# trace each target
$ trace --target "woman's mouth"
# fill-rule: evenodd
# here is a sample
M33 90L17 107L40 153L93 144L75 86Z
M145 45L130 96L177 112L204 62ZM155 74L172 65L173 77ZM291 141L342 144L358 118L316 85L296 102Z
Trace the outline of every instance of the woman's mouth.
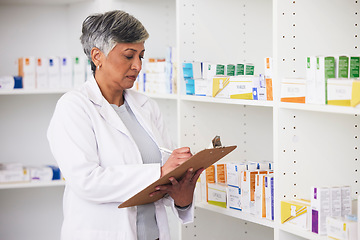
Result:
M135 81L136 80L136 76L135 75L131 75L126 77L129 78L131 80Z

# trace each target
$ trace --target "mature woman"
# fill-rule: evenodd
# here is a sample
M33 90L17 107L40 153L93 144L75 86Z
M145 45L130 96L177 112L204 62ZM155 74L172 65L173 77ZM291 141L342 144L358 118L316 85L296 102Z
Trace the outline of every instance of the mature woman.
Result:
M167 155L158 149L162 147L173 149L158 107L154 101L139 93L129 90L133 85L140 70L145 51L144 44L149 35L141 23L134 17L123 11L113 11L87 17L83 23L81 41L85 53L91 61L94 79L87 81L80 89L65 93L58 102L48 130L48 137L52 152L66 180L64 199L64 220L62 230L62 239L90 240L151 239L170 239L165 206L170 205L174 212L184 223L193 221L193 208L192 204L194 187L201 170L194 172L190 168L180 181L170 177L171 184L160 186L151 195L167 193L166 197L149 204L133 207L118 209L117 206L135 194L191 157L190 149L186 147L175 149L171 154Z

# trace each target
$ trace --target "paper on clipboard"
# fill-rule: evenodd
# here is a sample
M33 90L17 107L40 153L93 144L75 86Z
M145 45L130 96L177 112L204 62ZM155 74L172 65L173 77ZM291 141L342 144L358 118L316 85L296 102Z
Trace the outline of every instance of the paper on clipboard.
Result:
M118 206L118 208L122 208L134 206L141 205L157 201L165 195L157 195L150 198L149 194L155 191L155 187L161 185L170 184L169 178L174 177L178 180L182 177L187 170L192 167L194 170L194 172L201 168L205 169L219 160L234 150L238 146L230 146L226 147L222 147L209 149L205 149L197 153L190 158L185 162L147 187L141 191L136 194L132 197Z

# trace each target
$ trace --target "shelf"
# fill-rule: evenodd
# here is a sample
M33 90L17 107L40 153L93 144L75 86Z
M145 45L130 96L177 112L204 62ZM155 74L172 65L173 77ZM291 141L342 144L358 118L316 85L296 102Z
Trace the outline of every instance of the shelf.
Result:
M140 92L151 98L156 99L163 99L176 100L177 98L177 94L156 94L152 93Z
M35 89L31 90L21 89L14 89L12 90L0 90L0 95L22 95L41 94L62 94L67 92L72 89Z
M92 2L95 0L51 0L53 1L45 0L0 0L0 4L12 4L16 5L21 4L33 4L58 5L72 4L82 2Z
M239 105L247 105L256 106L269 107L273 107L273 102L271 101L248 100L238 99L216 98L203 96L202 96L182 95L180 98L181 100L188 101L207 102L212 103L234 104Z
M197 202L195 205L196 207L208 210L214 212L244 220L250 222L264 226L272 228L274 228L274 222L268 219L255 217L253 214L247 213L242 212L237 210L224 208L213 205L203 202Z
M287 109L299 110L310 111L321 112L330 113L349 114L360 114L360 108L347 107L343 106L323 105L308 104L292 103L280 103L280 108Z
M42 181L34 182L36 181L30 182L12 183L1 183L0 185L0 189L12 189L25 188L44 187L50 187L61 186L65 186L65 181L61 180L55 180L53 181Z
M324 240L328 239L327 236L321 236L317 234L313 233L309 231L305 231L290 225L285 224L281 224L279 228L281 230L297 236L302 237L306 239L313 240Z

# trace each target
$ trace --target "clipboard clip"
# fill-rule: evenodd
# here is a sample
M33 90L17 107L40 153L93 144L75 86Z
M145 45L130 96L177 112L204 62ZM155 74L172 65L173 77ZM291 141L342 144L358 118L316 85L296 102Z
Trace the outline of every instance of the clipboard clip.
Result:
M223 147L220 139L220 136L215 136L212 141L213 148L219 148Z

